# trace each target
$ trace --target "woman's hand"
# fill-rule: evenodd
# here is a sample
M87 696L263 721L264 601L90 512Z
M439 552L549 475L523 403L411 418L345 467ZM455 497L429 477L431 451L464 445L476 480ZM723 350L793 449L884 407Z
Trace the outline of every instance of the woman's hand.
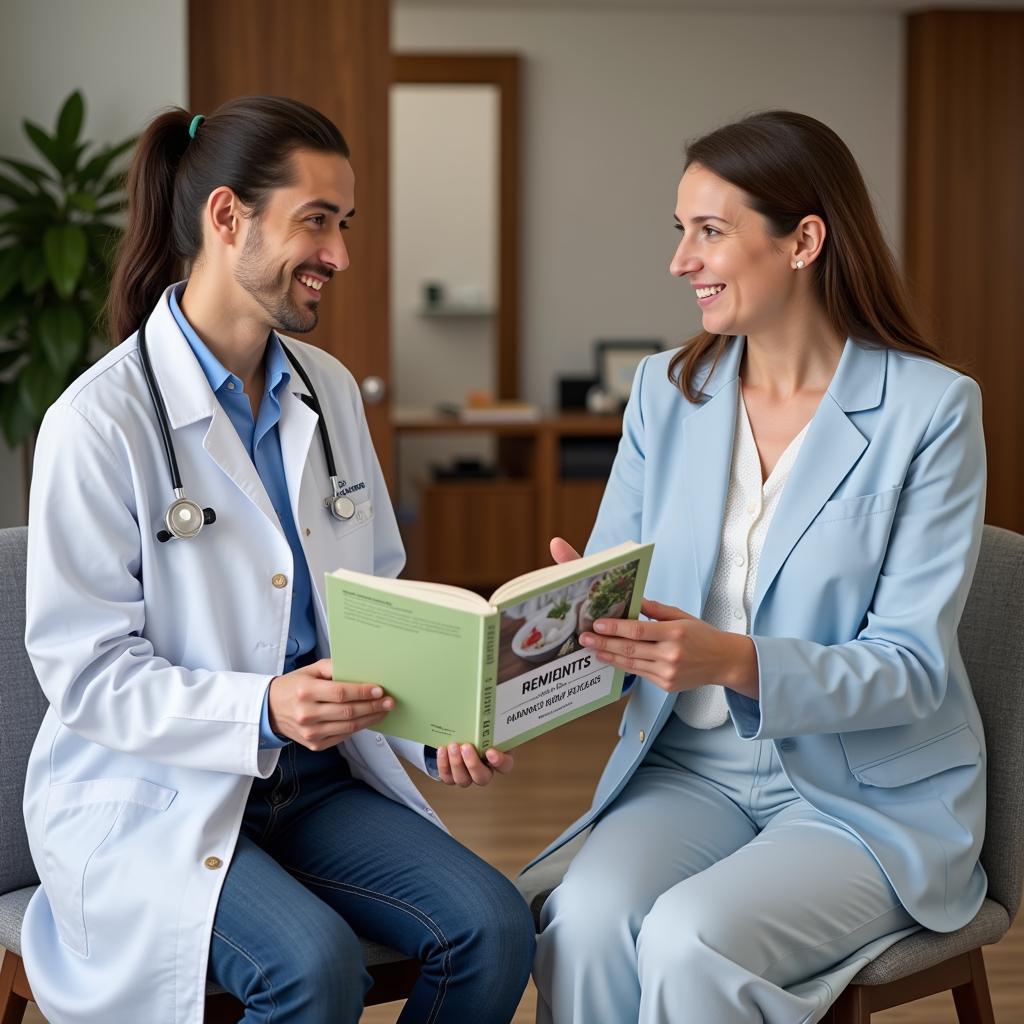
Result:
M719 630L678 608L646 599L641 603L641 612L654 622L614 619L600 619L594 623L594 631L580 634L580 643L594 651L601 661L647 679L668 692L675 692L714 683L727 686L746 696L757 699L759 694L759 679L755 648L750 637ZM550 544L551 556L560 563L579 558L579 554L563 538L554 538Z
M441 781L447 785L456 785L463 789L472 785L485 786L489 784L495 773L507 774L513 769L514 759L510 752L503 753L493 748L488 749L483 760L472 745L454 743L437 748L437 766Z
M394 707L394 699L385 695L381 687L370 684L339 682L332 680L332 664L330 659L322 659L285 675L274 677L270 684L268 708L271 727L279 735L295 741L311 750L317 751L329 748L360 730L376 724Z

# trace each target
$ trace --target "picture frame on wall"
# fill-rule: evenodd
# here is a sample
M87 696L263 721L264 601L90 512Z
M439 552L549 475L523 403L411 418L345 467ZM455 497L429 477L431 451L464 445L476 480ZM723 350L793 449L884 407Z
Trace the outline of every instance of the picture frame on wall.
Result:
M628 400L636 370L643 357L662 351L663 341L655 339L643 339L641 340L599 340L595 342L595 374L603 392L624 406Z

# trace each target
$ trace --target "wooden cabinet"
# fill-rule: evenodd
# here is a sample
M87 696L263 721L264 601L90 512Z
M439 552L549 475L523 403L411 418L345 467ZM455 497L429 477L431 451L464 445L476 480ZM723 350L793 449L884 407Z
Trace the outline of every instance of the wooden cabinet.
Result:
M393 422L396 440L410 433L444 433L485 434L497 437L499 477L485 480L444 480L425 483L420 493L419 514L414 528L406 537L409 559L405 575L487 591L514 576L550 563L548 543L552 536L562 536L580 550L586 543L605 488L606 478L565 479L562 475L562 448L578 439L604 438L613 449L621 432L621 419L617 416L563 415L520 424L470 425L432 415L396 412Z

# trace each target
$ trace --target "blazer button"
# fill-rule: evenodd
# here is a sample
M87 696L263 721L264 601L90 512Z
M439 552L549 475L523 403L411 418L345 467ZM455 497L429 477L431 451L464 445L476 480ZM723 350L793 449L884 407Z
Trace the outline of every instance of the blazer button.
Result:
M221 859L215 856L209 856L203 862L205 867L211 870L216 870L222 867L223 863Z
M644 743L646 738L646 734L645 730L639 730L639 739L640 743Z
M272 577L272 585L276 588L281 589L287 586L288 580L286 574L278 573Z

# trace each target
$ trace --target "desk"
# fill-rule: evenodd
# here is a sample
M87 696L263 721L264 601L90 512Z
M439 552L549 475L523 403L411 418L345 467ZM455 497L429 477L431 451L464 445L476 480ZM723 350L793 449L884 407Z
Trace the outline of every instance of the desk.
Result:
M587 540L607 481L603 478L563 479L560 470L560 447L567 438L619 438L622 417L579 414L562 414L519 423L470 424L424 411L394 410L393 421L396 444L403 435L437 433L482 434L497 438L499 476L493 479L449 479L423 484L412 572L420 578L487 591L517 575L550 563L549 538L562 535L580 550Z

